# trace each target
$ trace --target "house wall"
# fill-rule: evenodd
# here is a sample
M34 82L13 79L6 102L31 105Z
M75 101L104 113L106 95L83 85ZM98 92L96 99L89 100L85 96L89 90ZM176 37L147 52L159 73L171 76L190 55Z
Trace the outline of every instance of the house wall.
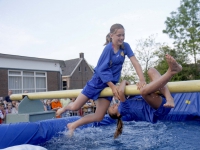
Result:
M48 91L55 91L63 89L62 88L62 77L60 73L61 72L54 72L48 71L47 74L47 87Z
M84 59L83 60L76 69L73 75L71 76L70 81L69 89L82 89L91 78L93 74L92 70L90 68ZM85 72L85 67L88 70L86 71ZM81 70L79 72L79 66Z
M50 71L45 71L43 72L47 72L47 91L55 91L62 90L62 86L61 84L62 82L61 77L62 79L60 72ZM9 88L8 90L8 70L11 70L9 69L4 69L0 68L0 97L4 97L7 96ZM35 71L37 70L33 70L31 71Z
M0 69L0 97L4 97L8 95L8 73L7 69Z

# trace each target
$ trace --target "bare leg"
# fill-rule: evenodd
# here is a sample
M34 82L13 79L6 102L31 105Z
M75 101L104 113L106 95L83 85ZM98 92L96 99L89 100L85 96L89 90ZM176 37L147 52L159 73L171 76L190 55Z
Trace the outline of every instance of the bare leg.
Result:
M80 108L90 99L83 94L81 92L75 101L70 103L66 106L57 110L56 115L57 116L59 116L66 111L69 110L75 111L80 109Z
M159 78L154 79L151 83L148 84L140 90L141 94L146 101L154 108L158 108L160 106L159 103L161 104L161 97L155 96L157 95L153 93L159 90L162 90L160 91L168 97L165 98L169 101L164 105L168 107L173 107L174 103L173 100L170 100L169 92L165 87L166 83L170 81L171 77L182 70L182 68L176 61L172 56L168 55L166 55L166 60L169 66L169 67L166 73ZM153 80L153 76L151 76L152 78Z
M164 95L167 101L166 104L164 104L165 107L168 107L173 108L174 106L174 101L173 97L172 97L170 92L167 86L165 84L165 86L159 89L160 93ZM161 77L160 73L154 68L152 68L148 70L148 74L150 78L151 81L153 81ZM157 97L158 95L156 94L155 96L155 93L153 97ZM168 106L165 106L167 104L168 102ZM162 103L162 98L161 101Z
M94 121L98 122L102 120L110 104L110 101L107 100L103 98L99 98L96 102L96 109L95 113L91 114L89 114L72 123L69 123L67 126L69 130L70 135L73 135L73 131L78 127L82 125L87 124L92 122L96 122Z

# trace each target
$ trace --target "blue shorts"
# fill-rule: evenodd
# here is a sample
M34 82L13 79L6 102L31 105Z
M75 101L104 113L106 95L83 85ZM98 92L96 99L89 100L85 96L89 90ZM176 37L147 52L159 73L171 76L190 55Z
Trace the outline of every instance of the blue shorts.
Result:
M98 99L101 92L104 88L108 87L108 85L107 84L102 82L100 78L94 75L90 81L88 81L86 85L83 89L81 93L88 97L89 99L96 100ZM101 97L104 98L110 101L111 103L112 99L112 95L111 97Z
M162 97L162 103L160 106L157 110L154 109L155 111L154 111L154 115L160 117L167 115L170 112L171 108L168 108L163 106L166 103L166 98L165 97ZM153 108L152 108L153 109Z

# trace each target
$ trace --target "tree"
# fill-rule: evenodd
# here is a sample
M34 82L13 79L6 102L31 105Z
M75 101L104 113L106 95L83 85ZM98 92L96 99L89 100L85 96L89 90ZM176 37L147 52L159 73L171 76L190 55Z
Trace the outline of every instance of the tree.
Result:
M149 80L147 73L147 72L149 68L154 66L154 62L156 58L156 56L154 54L155 51L159 49L160 43L156 43L155 37L157 36L153 35L149 36L149 37L145 39L141 39L137 41L136 52L137 58L139 61L143 69L144 75L147 83Z
M171 39L172 37L175 41L174 43L177 49L181 49L185 52L193 57L194 61L195 70L194 71L194 76L196 80L198 75L197 56L200 52L200 0L182 0L181 3L180 7L178 8L178 12L173 12L171 13L171 17L167 17L167 20L165 21L166 27L166 29L162 32L168 34Z

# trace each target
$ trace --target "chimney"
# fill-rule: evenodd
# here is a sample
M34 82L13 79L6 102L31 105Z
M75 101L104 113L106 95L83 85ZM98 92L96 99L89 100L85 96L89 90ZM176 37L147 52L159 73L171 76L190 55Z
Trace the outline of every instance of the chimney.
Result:
M80 58L83 58L84 60L84 53L79 53Z

